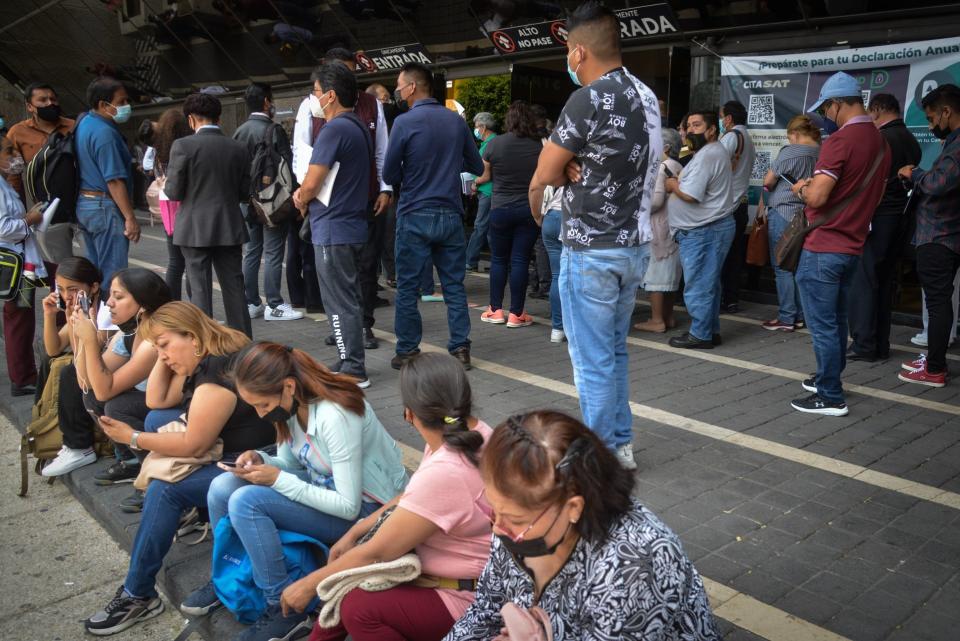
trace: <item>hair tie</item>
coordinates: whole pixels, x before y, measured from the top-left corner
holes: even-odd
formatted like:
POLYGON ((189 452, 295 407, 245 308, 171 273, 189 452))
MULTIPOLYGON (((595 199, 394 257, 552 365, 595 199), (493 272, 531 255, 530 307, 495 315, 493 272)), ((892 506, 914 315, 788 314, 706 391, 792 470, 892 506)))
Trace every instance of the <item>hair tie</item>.
POLYGON ((460 419, 456 417, 446 416, 445 415, 443 419, 445 424, 450 425, 457 423, 460 419))
POLYGON ((292 346, 288 345, 284 345, 285 350, 289 353, 293 353, 292 352, 294 348, 292 346))

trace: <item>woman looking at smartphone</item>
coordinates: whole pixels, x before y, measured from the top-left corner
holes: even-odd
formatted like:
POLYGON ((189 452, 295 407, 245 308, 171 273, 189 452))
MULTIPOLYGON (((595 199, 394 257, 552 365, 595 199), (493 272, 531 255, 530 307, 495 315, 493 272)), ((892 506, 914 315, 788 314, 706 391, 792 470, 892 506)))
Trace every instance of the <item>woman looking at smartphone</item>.
MULTIPOLYGON (((241 452, 266 447, 273 442, 274 428, 259 417, 252 407, 238 397, 226 375, 233 356, 250 341, 242 332, 222 326, 191 304, 177 301, 166 304, 140 322, 139 336, 153 344, 157 352, 157 360, 148 378, 146 401, 150 408, 187 407, 185 430, 153 433, 139 431, 124 422, 106 417, 101 418, 102 428, 113 441, 132 447, 178 458, 203 457, 220 438, 223 444, 223 460, 234 461, 241 452)), ((155 588, 156 577, 171 546, 182 511, 205 506, 210 482, 222 472, 213 462, 196 468, 185 477, 173 482, 156 479, 151 481, 146 492, 141 520, 133 544, 128 574, 112 599, 99 611, 85 621, 86 630, 99 636, 116 633, 161 613, 164 607, 155 588)))
MULTIPOLYGON (((142 429, 148 410, 145 398, 146 380, 157 358, 153 345, 137 336, 137 329, 144 318, 171 300, 169 289, 160 275, 143 268, 129 268, 115 273, 109 287, 106 305, 111 323, 119 328, 104 344, 96 325, 97 305, 89 306, 84 313, 83 296, 79 295, 67 322, 72 329, 77 381, 82 389, 85 407, 98 415, 103 414, 142 429)), ((127 448, 119 445, 115 447, 117 461, 94 476, 97 484, 106 485, 132 481, 139 473, 139 458, 127 448)), ((79 460, 74 452, 64 452, 42 471, 46 476, 57 476, 96 459, 92 452, 79 460)))
MULTIPOLYGON (((282 638, 308 618, 306 614, 283 616, 280 607, 281 592, 295 580, 286 568, 278 530, 285 530, 307 535, 332 547, 360 519, 370 515, 403 491, 408 479, 396 441, 389 436, 353 378, 331 372, 305 352, 275 343, 265 342, 249 345, 237 356, 233 376, 238 395, 276 428, 277 456, 260 451, 243 452, 232 467, 213 481, 206 499, 213 529, 226 514, 248 553, 257 587, 263 592, 268 608, 242 639, 282 638)), ((187 597, 180 609, 187 615, 202 616, 221 604, 211 581, 187 597)))

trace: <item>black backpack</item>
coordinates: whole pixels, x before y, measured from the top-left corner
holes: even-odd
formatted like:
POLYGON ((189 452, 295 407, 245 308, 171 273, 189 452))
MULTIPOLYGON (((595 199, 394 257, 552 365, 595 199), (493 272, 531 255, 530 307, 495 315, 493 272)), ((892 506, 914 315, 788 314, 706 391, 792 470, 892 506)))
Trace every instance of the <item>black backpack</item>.
POLYGON ((32 202, 51 202, 55 197, 60 197, 60 203, 50 223, 76 223, 76 207, 79 195, 80 181, 75 144, 75 134, 80 123, 87 114, 83 112, 78 118, 72 131, 65 134, 54 131, 27 166, 24 184, 25 189, 32 202))
POLYGON ((293 194, 298 187, 293 174, 290 159, 286 157, 278 150, 277 137, 283 130, 277 123, 270 123, 263 137, 255 146, 251 166, 251 206, 259 222, 269 227, 275 227, 297 217, 299 213, 293 202, 293 194))

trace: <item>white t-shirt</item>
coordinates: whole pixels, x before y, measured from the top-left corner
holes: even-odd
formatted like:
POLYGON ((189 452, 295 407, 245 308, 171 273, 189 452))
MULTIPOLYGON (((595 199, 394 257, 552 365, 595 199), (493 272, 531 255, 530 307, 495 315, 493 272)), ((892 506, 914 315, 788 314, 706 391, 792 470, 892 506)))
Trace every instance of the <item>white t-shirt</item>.
POLYGON ((721 144, 715 142, 707 145, 696 153, 691 161, 682 171, 679 178, 679 188, 681 192, 695 199, 696 203, 688 203, 673 193, 667 203, 669 223, 672 228, 686 230, 698 228, 719 220, 731 213, 731 200, 732 175, 729 155, 721 144))

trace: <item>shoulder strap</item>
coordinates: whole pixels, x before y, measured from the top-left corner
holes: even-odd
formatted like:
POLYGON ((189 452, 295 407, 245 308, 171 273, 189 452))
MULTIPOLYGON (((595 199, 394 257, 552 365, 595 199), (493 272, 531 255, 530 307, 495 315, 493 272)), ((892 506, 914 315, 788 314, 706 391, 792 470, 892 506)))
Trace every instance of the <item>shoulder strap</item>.
POLYGON ((869 185, 885 154, 881 153, 876 155, 869 171, 864 179, 857 188, 857 189, 831 208, 828 212, 810 223, 807 229, 811 231, 816 228, 830 222, 851 202, 869 185))

